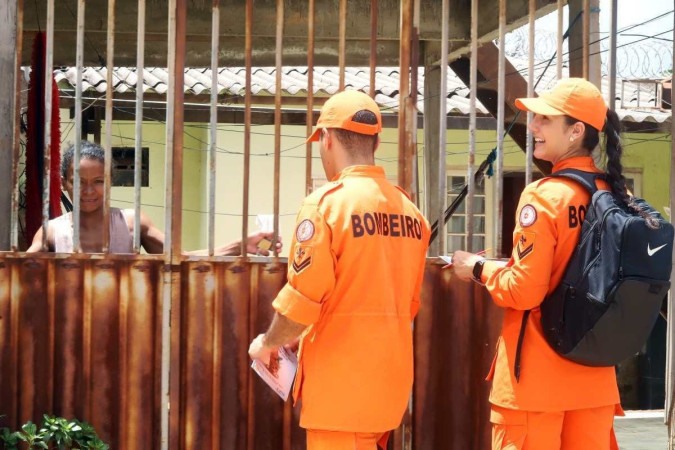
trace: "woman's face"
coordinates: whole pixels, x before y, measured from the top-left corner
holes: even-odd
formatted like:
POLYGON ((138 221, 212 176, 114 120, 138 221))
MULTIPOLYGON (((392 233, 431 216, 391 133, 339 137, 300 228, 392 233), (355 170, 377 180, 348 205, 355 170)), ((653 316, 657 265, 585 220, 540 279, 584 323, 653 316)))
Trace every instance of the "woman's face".
MULTIPOLYGON (((88 213, 96 211, 102 208, 104 193, 104 167, 103 163, 95 159, 85 158, 80 159, 80 209, 82 213, 88 213)), ((62 183, 64 190, 66 190, 70 198, 73 199, 74 175, 74 171, 69 169, 66 180, 62 178, 62 183)))
POLYGON ((583 128, 580 133, 576 125, 567 125, 565 116, 548 116, 535 114, 530 124, 529 128, 533 135, 534 141, 534 156, 539 159, 548 161, 554 164, 563 159, 576 155, 581 149, 581 145, 583 128))

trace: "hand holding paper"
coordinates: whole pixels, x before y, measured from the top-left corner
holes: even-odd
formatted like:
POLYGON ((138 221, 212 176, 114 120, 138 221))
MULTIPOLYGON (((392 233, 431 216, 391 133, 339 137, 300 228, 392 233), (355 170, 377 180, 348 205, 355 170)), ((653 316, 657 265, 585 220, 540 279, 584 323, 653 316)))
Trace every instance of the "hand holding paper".
POLYGON ((297 360, 296 355, 281 347, 277 350, 271 352, 268 365, 258 359, 254 359, 251 366, 256 373, 285 401, 287 400, 293 383, 297 368, 297 360))

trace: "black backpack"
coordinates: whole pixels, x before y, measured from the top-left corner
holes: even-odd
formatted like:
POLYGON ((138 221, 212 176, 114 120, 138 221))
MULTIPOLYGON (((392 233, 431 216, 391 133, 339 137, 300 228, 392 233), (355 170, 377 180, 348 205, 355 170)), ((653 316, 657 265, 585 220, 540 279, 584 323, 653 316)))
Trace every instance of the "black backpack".
MULTIPOLYGON (((550 175, 572 179, 586 188, 593 195, 583 222, 580 238, 559 285, 541 304, 541 323, 546 340, 558 354, 577 363, 590 366, 613 366, 639 351, 650 334, 670 285, 674 231, 672 225, 642 199, 634 199, 644 213, 640 214, 626 206, 609 191, 596 189, 595 180, 603 175, 572 169, 565 169, 550 175)), ((520 365, 520 352, 529 311, 525 311, 518 341, 514 375, 519 379, 520 365)))

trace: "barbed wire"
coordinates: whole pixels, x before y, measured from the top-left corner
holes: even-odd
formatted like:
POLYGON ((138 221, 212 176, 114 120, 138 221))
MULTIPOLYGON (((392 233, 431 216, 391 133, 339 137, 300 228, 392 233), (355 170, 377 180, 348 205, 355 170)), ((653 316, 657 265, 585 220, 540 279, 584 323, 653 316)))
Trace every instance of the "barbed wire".
MULTIPOLYGON (((667 30, 652 36, 637 34, 622 34, 622 42, 617 46, 616 69, 618 78, 629 79, 658 79, 668 77, 673 65, 673 45, 671 39, 666 39, 671 36, 672 30, 667 30), (636 38, 631 42, 625 38, 636 38)), ((508 34, 505 41, 505 50, 508 57, 526 60, 529 52, 528 32, 527 28, 520 28, 508 34)), ((557 49, 557 34, 546 30, 537 30, 534 45, 534 61, 542 61, 550 59, 557 49)), ((608 63, 610 44, 607 39, 603 39, 598 42, 601 59, 601 70, 603 75, 607 75, 609 71, 608 63)), ((568 67, 569 50, 568 43, 563 42, 563 66, 568 67)))

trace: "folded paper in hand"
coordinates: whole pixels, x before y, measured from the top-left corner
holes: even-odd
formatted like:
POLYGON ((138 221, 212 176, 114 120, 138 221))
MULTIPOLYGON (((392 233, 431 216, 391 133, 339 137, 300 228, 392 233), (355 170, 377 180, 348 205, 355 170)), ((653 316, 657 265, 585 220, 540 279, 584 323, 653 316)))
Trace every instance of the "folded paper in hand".
POLYGON ((261 360, 253 360, 251 366, 256 373, 285 401, 287 400, 294 380, 297 368, 297 359, 294 353, 287 350, 283 347, 280 347, 277 352, 270 355, 270 363, 267 367, 261 360))
POLYGON ((439 255, 438 257, 448 265, 453 263, 452 259, 452 255, 439 255))

